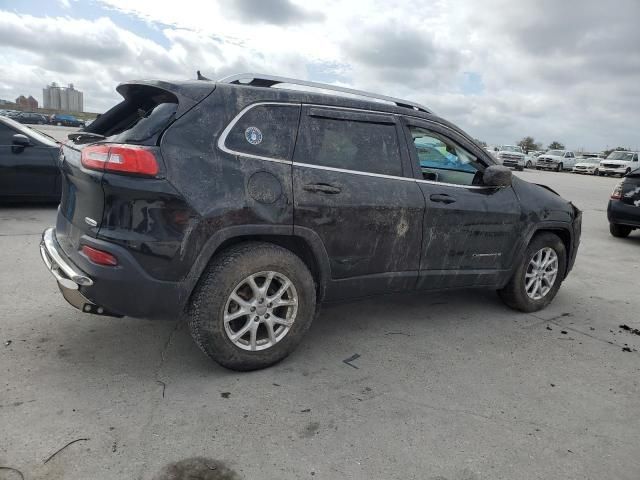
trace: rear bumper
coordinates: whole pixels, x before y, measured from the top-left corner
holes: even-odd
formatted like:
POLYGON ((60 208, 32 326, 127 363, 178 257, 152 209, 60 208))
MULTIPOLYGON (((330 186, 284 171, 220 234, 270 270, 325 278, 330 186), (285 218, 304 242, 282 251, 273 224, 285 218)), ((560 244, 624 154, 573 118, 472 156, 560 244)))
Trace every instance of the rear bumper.
POLYGON ((630 226, 636 228, 640 228, 640 207, 635 207, 637 206, 627 204, 619 200, 610 200, 607 209, 607 217, 609 222, 614 224, 630 226))
POLYGON ((118 257, 119 265, 115 267, 107 267, 93 264, 87 259, 79 254, 75 262, 66 254, 57 241, 55 228, 49 228, 44 231, 40 248, 41 256, 45 265, 55 278, 63 296, 71 305, 87 313, 114 316, 128 316, 153 319, 172 318, 181 313, 187 297, 181 293, 180 283, 160 281, 148 276, 135 262, 125 250, 118 246, 89 237, 83 237, 83 243, 108 251, 118 257))

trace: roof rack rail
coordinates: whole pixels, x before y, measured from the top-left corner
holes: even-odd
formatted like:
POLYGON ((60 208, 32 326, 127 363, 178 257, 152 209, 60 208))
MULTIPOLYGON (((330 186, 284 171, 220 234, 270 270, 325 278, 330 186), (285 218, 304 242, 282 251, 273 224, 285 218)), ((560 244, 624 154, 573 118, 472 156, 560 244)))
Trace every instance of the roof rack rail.
POLYGON ((284 83, 299 86, 303 86, 338 92, 345 93, 352 95, 380 100, 392 103, 399 107, 407 108, 428 113, 432 113, 429 109, 420 104, 392 97, 354 89, 316 82, 277 76, 259 74, 255 73, 245 73, 228 76, 218 80, 219 83, 236 84, 263 87, 270 87, 284 83))

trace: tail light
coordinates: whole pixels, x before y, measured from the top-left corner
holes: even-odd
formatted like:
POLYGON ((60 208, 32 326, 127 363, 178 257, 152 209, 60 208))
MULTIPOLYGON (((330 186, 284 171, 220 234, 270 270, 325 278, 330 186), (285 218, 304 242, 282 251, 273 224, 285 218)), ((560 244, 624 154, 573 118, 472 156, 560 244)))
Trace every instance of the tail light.
POLYGON ((87 245, 83 245, 81 249, 82 253, 88 257, 90 261, 99 265, 110 266, 116 266, 118 263, 117 258, 113 255, 107 252, 91 247, 87 245))
POLYGON ((615 186, 610 198, 612 199, 616 199, 618 200, 622 198, 622 181, 615 186))
POLYGON ((148 148, 140 146, 122 145, 108 145, 95 145, 86 147, 82 150, 81 163, 85 168, 95 170, 126 173, 149 176, 154 176, 159 172, 158 162, 153 152, 148 148))

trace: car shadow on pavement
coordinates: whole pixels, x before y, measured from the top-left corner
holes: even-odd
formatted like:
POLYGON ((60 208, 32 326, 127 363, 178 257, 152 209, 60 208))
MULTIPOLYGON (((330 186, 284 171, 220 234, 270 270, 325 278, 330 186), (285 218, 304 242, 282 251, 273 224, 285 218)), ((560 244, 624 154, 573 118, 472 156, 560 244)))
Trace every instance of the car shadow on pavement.
MULTIPOLYGON (((431 336, 438 337, 440 332, 468 328, 474 325, 476 330, 493 327, 484 324, 507 321, 517 313, 504 306, 492 290, 459 290, 447 292, 391 294, 373 298, 324 305, 302 343, 289 357, 271 369, 285 369, 307 368, 315 361, 322 363, 327 362, 327 355, 342 355, 342 351, 362 352, 382 338, 431 336)), ((191 339, 185 319, 170 321, 150 321, 128 318, 120 319, 87 315, 65 308, 59 313, 66 319, 59 334, 65 338, 64 344, 56 348, 56 360, 61 368, 79 370, 88 375, 125 375, 142 379, 148 379, 164 375, 176 378, 182 373, 210 376, 238 376, 236 372, 224 369, 205 356, 191 339), (95 369, 100 372, 89 373, 95 369)))

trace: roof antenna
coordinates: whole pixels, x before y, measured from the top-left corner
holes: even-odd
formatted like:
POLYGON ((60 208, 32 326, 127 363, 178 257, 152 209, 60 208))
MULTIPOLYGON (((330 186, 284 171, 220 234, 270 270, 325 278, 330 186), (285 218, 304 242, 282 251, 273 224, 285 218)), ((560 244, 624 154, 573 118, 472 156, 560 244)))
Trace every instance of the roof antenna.
POLYGON ((197 80, 202 80, 209 81, 212 80, 206 77, 201 74, 200 70, 197 70, 197 80))

